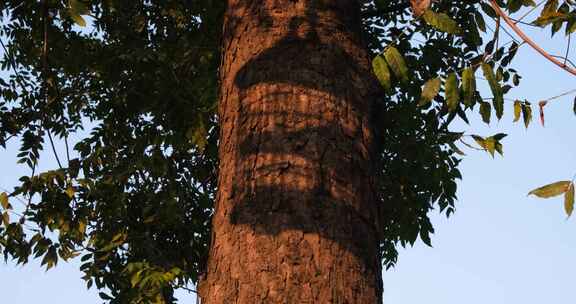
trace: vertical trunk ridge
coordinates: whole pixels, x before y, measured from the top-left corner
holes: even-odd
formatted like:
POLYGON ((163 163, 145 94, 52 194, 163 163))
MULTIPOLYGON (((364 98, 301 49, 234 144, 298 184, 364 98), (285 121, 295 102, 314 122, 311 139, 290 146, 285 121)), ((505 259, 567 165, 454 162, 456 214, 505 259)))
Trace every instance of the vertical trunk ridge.
POLYGON ((360 28, 358 0, 229 0, 225 21, 219 116, 221 127, 219 187, 213 223, 213 237, 207 273, 198 289, 203 303, 382 303, 381 261, 378 253, 377 210, 373 184, 373 133, 370 120, 373 97, 377 89, 370 70, 369 57, 359 38, 360 28))

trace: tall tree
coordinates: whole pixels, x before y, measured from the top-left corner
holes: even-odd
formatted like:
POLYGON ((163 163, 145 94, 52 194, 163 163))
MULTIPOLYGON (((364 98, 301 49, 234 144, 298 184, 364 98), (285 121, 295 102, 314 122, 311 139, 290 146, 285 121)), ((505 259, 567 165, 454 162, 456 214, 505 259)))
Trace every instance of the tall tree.
POLYGON ((221 127, 219 184, 213 220, 213 238, 206 277, 201 284, 200 294, 204 303, 375 303, 381 301, 382 286, 379 250, 378 203, 376 199, 374 128, 373 110, 379 86, 371 70, 369 53, 361 38, 360 3, 352 0, 326 1, 254 1, 238 0, 228 2, 225 18, 219 113, 221 127))
MULTIPOLYGON (((173 290, 197 283, 204 302, 340 302, 373 303, 382 300, 381 260, 389 268, 397 259, 396 247, 414 243, 418 237, 429 244, 433 229, 427 213, 437 206, 448 215, 453 214, 460 149, 455 145, 468 137, 448 130, 450 122, 477 109, 488 124, 493 111, 500 120, 505 108, 504 93, 520 83, 520 75, 508 66, 523 43, 501 41, 500 21, 504 13, 498 7, 515 12, 533 1, 408 1, 306 0, 292 1, 206 0, 86 1, 75 0, 7 1, 0 2, 2 50, 0 88, 0 146, 8 147, 21 142, 17 162, 29 167, 31 174, 21 177, 16 187, 0 194, 0 249, 4 256, 25 264, 30 256, 39 257, 48 268, 80 254, 87 287, 96 286, 109 303, 174 303, 173 290), (482 98, 476 87, 476 74, 481 72, 490 84, 492 97, 482 98), (43 149, 57 160, 58 167, 40 172, 40 156, 43 149), (479 32, 487 29, 485 18, 495 19, 495 33, 486 44, 479 32)), ((567 35, 575 30, 573 2, 548 0, 535 24, 552 27, 553 34, 565 25, 567 35)), ((489 153, 502 152, 502 134, 469 137, 489 153)), ((518 101, 513 104, 515 119, 532 120, 532 104, 518 101)))

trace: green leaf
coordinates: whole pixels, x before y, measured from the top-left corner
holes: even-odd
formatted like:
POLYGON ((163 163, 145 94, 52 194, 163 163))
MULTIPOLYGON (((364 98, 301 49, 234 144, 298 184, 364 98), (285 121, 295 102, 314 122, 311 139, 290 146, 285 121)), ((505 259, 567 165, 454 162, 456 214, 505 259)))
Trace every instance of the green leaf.
POLYGON ((494 157, 494 153, 496 150, 496 146, 497 142, 491 137, 489 137, 484 140, 484 149, 490 153, 492 157, 494 157))
POLYGON ((524 6, 534 6, 536 5, 534 1, 532 0, 508 0, 507 5, 506 5, 508 10, 512 13, 516 12, 522 8, 524 6))
POLYGON ((495 148, 496 152, 498 152, 502 157, 503 155, 503 145, 501 143, 497 142, 496 141, 495 148))
POLYGON ((448 144, 451 149, 456 153, 460 155, 465 156, 466 154, 453 143, 455 142, 449 142, 448 144))
POLYGON ((432 247, 433 247, 431 241, 430 234, 426 231, 421 230, 419 234, 421 239, 427 246, 432 247))
POLYGON ((9 208, 9 203, 8 194, 5 192, 4 192, 0 194, 0 204, 4 210, 8 210, 9 208))
POLYGON ((441 79, 437 77, 437 78, 432 79, 427 81, 424 85, 419 103, 418 104, 419 106, 423 106, 428 104, 429 103, 437 96, 441 86, 441 79))
POLYGON ((499 141, 506 137, 508 135, 503 133, 499 133, 492 136, 492 138, 493 138, 497 141, 499 141))
POLYGON ((451 34, 458 34, 462 32, 456 21, 452 20, 449 16, 443 13, 437 13, 431 10, 427 10, 423 15, 423 19, 431 26, 443 32, 451 34))
POLYGON ((520 76, 518 74, 514 74, 513 79, 513 83, 515 86, 519 86, 520 82, 520 76))
MULTIPOLYGON (((472 137, 476 142, 479 146, 485 150, 487 150, 487 146, 486 139, 481 136, 476 135, 472 135, 472 137)), ((494 149, 492 146, 492 150, 494 149)))
POLYGON ((525 102, 522 106, 522 111, 524 123, 527 129, 532 119, 532 111, 531 104, 527 102, 525 102))
POLYGON ((499 119, 503 116, 504 108, 504 98, 502 89, 499 83, 496 79, 494 72, 491 66, 487 63, 483 63, 482 66, 483 73, 489 84, 491 90, 493 94, 493 103, 497 118, 499 119))
POLYGON ((142 269, 134 273, 131 277, 131 285, 132 287, 136 287, 141 280, 141 275, 144 270, 145 269, 142 269))
POLYGON ((462 83, 463 101, 466 106, 473 106, 474 96, 476 92, 476 81, 474 71, 471 67, 467 67, 462 73, 462 83))
POLYGON ((487 102, 482 102, 484 101, 480 102, 480 113, 482 117, 482 120, 487 124, 491 123, 490 122, 491 114, 491 105, 487 102))
POLYGON ((522 105, 520 101, 518 100, 517 99, 514 103, 514 118, 513 122, 517 122, 520 118, 522 110, 522 105))
POLYGON ((391 85, 391 74, 385 59, 380 55, 378 55, 373 59, 372 63, 372 67, 374 72, 379 81, 386 91, 390 91, 392 86, 391 85))
POLYGON ((475 20, 478 27, 482 32, 486 32, 486 26, 485 21, 482 15, 477 11, 476 10, 474 14, 475 16, 475 20))
POLYGON ((84 15, 90 14, 89 13, 90 11, 87 5, 81 0, 70 0, 69 3, 70 10, 71 10, 77 14, 84 15))
POLYGON ((489 2, 485 2, 483 0, 480 4, 482 11, 487 15, 492 18, 497 18, 498 16, 494 10, 490 5, 489 2))
POLYGON ((85 254, 85 255, 81 257, 81 262, 85 262, 89 260, 91 257, 92 259, 93 254, 85 254))
POLYGON ((574 200, 575 194, 574 183, 570 183, 569 187, 568 185, 568 190, 566 191, 564 201, 564 205, 565 211, 568 217, 570 217, 574 209, 574 200))
POLYGON ((47 271, 56 265, 58 261, 58 257, 56 248, 54 245, 50 246, 43 259, 41 263, 41 266, 46 265, 46 271, 47 271))
POLYGON ((537 20, 532 23, 542 27, 559 20, 560 19, 565 19, 566 15, 558 11, 559 0, 548 0, 544 7, 541 11, 540 15, 537 20))
POLYGON ((495 142, 495 146, 494 144, 495 151, 499 153, 502 157, 503 155, 503 146, 500 141, 508 135, 503 133, 499 133, 489 137, 492 138, 495 142))
POLYGON ((576 18, 571 18, 567 23, 565 32, 567 36, 576 31, 576 18))
POLYGON ((393 46, 389 46, 384 52, 384 56, 390 68, 394 74, 401 82, 405 83, 409 81, 408 73, 408 69, 405 62, 403 57, 397 49, 393 46))
POLYGON ((508 135, 503 133, 499 133, 492 136, 485 138, 482 137, 477 135, 472 135, 472 138, 476 141, 478 145, 491 154, 493 158, 496 151, 497 152, 502 155, 503 155, 503 147, 501 143, 499 141, 508 135))
POLYGON ((547 0, 545 5, 541 12, 541 15, 539 16, 543 16, 551 14, 556 12, 558 8, 559 2, 558 0, 547 0))
POLYGON ((188 130, 186 135, 191 142, 197 147, 199 152, 203 152, 207 144, 207 139, 208 133, 206 129, 203 121, 201 117, 197 117, 195 121, 195 125, 188 130))
MULTIPOLYGON (((537 20, 534 21, 533 24, 541 27, 545 27, 547 25, 557 22, 562 22, 568 20, 571 16, 568 14, 563 13, 559 12, 554 12, 549 14, 540 16, 537 20)), ((558 30, 557 28, 556 31, 558 30)))
POLYGON ((533 190, 528 193, 528 195, 534 195, 541 198, 549 198, 557 196, 566 193, 571 183, 571 181, 559 181, 533 190))
POLYGON ((445 96, 447 104, 448 109, 452 112, 458 108, 460 98, 459 94, 458 85, 458 80, 456 74, 457 73, 450 73, 447 78, 445 84, 445 96))
POLYGON ((522 7, 522 1, 520 0, 508 0, 507 5, 506 5, 509 12, 512 13, 516 12, 517 11, 522 7))

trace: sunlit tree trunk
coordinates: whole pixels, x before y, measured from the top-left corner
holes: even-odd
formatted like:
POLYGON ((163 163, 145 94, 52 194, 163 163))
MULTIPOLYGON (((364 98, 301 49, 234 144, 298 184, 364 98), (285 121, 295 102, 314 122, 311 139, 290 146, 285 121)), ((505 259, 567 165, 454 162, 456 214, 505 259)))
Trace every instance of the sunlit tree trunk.
POLYGON ((374 143, 372 125, 372 104, 378 88, 370 71, 369 56, 360 38, 360 8, 357 0, 229 0, 225 20, 219 113, 221 126, 219 186, 213 221, 213 236, 207 272, 198 289, 203 303, 382 303, 381 263, 378 249, 379 239, 374 183, 374 143))

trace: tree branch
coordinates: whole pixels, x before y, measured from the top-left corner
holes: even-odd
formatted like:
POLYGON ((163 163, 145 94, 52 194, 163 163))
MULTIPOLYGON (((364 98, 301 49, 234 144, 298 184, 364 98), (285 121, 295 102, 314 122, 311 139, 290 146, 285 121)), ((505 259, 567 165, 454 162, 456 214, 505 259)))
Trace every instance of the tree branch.
POLYGON ((496 12, 508 25, 519 37, 539 53, 547 59, 561 68, 570 73, 576 76, 576 69, 572 68, 565 64, 561 62, 548 53, 537 44, 528 37, 516 24, 509 16, 505 14, 495 0, 490 0, 491 5, 496 12))

